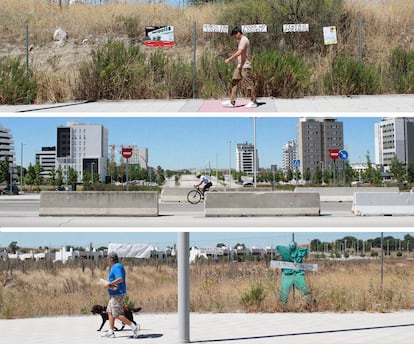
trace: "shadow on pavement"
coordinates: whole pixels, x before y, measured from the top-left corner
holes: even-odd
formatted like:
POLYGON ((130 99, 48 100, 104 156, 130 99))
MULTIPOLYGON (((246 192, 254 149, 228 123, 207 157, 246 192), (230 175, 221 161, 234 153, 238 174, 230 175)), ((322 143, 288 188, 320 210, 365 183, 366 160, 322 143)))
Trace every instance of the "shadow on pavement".
POLYGON ((205 340, 191 341, 191 343, 216 343, 220 342, 233 341, 256 340, 260 339, 289 337, 298 336, 313 335, 335 333, 347 332, 360 331, 366 331, 373 330, 394 328, 409 327, 414 327, 414 324, 401 324, 399 325, 390 325, 367 327, 355 328, 345 329, 329 330, 306 332, 290 333, 273 335, 255 336, 247 337, 231 338, 215 339, 205 340))

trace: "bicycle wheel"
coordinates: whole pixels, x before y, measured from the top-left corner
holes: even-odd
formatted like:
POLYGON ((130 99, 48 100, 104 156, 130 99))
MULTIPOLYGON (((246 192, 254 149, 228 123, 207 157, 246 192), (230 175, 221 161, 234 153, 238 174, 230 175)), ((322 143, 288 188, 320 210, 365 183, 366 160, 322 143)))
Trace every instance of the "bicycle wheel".
POLYGON ((198 204, 201 200, 201 193, 196 190, 191 190, 187 195, 187 199, 189 203, 194 204, 198 204))

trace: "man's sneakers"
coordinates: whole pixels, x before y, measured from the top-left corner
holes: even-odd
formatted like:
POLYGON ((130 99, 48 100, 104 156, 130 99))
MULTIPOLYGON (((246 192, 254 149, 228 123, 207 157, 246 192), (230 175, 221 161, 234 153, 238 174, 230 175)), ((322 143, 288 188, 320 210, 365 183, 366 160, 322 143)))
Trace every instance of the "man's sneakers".
POLYGON ((235 107, 235 103, 234 103, 229 100, 227 101, 223 101, 222 104, 223 106, 229 108, 233 108, 235 107))
MULTIPOLYGON (((132 324, 131 329, 133 333, 133 338, 138 338, 140 327, 140 325, 138 324, 136 325, 132 324)), ((111 338, 109 337, 115 338, 115 332, 112 330, 106 330, 102 335, 102 337, 111 338)))
POLYGON ((111 337, 115 338, 115 334, 113 330, 109 330, 105 331, 102 335, 102 337, 107 337, 107 338, 111 337))
POLYGON ((245 105, 244 104, 244 108, 257 108, 258 106, 259 105, 255 102, 251 102, 253 101, 250 102, 245 105))
POLYGON ((140 325, 138 324, 136 325, 132 327, 131 326, 133 333, 133 338, 138 338, 138 334, 140 329, 140 325))
MULTIPOLYGON (((227 101, 223 101, 222 104, 224 107, 229 108, 235 108, 236 106, 235 102, 229 100, 227 101)), ((257 108, 258 106, 257 102, 253 102, 251 101, 242 107, 247 108, 257 108)))

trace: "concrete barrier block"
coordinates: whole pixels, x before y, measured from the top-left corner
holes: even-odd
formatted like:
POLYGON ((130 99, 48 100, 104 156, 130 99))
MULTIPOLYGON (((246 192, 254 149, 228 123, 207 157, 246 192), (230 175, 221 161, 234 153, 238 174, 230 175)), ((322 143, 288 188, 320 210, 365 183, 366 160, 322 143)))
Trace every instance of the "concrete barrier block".
POLYGON ((414 193, 410 192, 398 193, 360 192, 355 193, 352 207, 352 211, 355 215, 362 216, 390 216, 395 215, 406 216, 410 216, 414 215, 414 193))
POLYGON ((99 192, 88 191, 86 192, 42 192, 40 198, 40 206, 39 215, 42 216, 135 216, 159 216, 158 192, 99 192))
POLYGON ((296 187, 294 192, 316 192, 320 194, 320 200, 323 202, 352 202, 354 197, 354 192, 399 192, 398 187, 367 187, 363 186, 355 187, 332 187, 327 186, 323 187, 296 187))
POLYGON ((315 193, 276 192, 212 192, 205 195, 204 213, 206 217, 221 216, 232 216, 236 217, 245 216, 318 216, 320 213, 320 201, 319 194, 315 193))

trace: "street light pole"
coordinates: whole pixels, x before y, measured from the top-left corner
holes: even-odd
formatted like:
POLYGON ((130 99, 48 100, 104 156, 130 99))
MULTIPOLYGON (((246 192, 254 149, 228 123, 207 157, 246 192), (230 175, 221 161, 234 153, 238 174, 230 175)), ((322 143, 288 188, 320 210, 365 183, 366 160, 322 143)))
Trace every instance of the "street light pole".
POLYGON ((92 162, 91 165, 91 184, 93 184, 93 180, 94 168, 95 162, 92 162))
POLYGON ((228 169, 229 177, 229 188, 231 188, 231 147, 232 141, 231 140, 225 141, 225 142, 229 144, 229 171, 228 169))
POLYGON ((256 117, 253 118, 254 124, 254 144, 253 159, 253 163, 254 177, 253 182, 254 180, 254 188, 256 188, 257 184, 257 162, 256 145, 256 117))
POLYGON ((22 193, 23 191, 24 182, 23 177, 23 150, 24 144, 25 143, 21 142, 21 158, 20 175, 20 186, 22 193))

